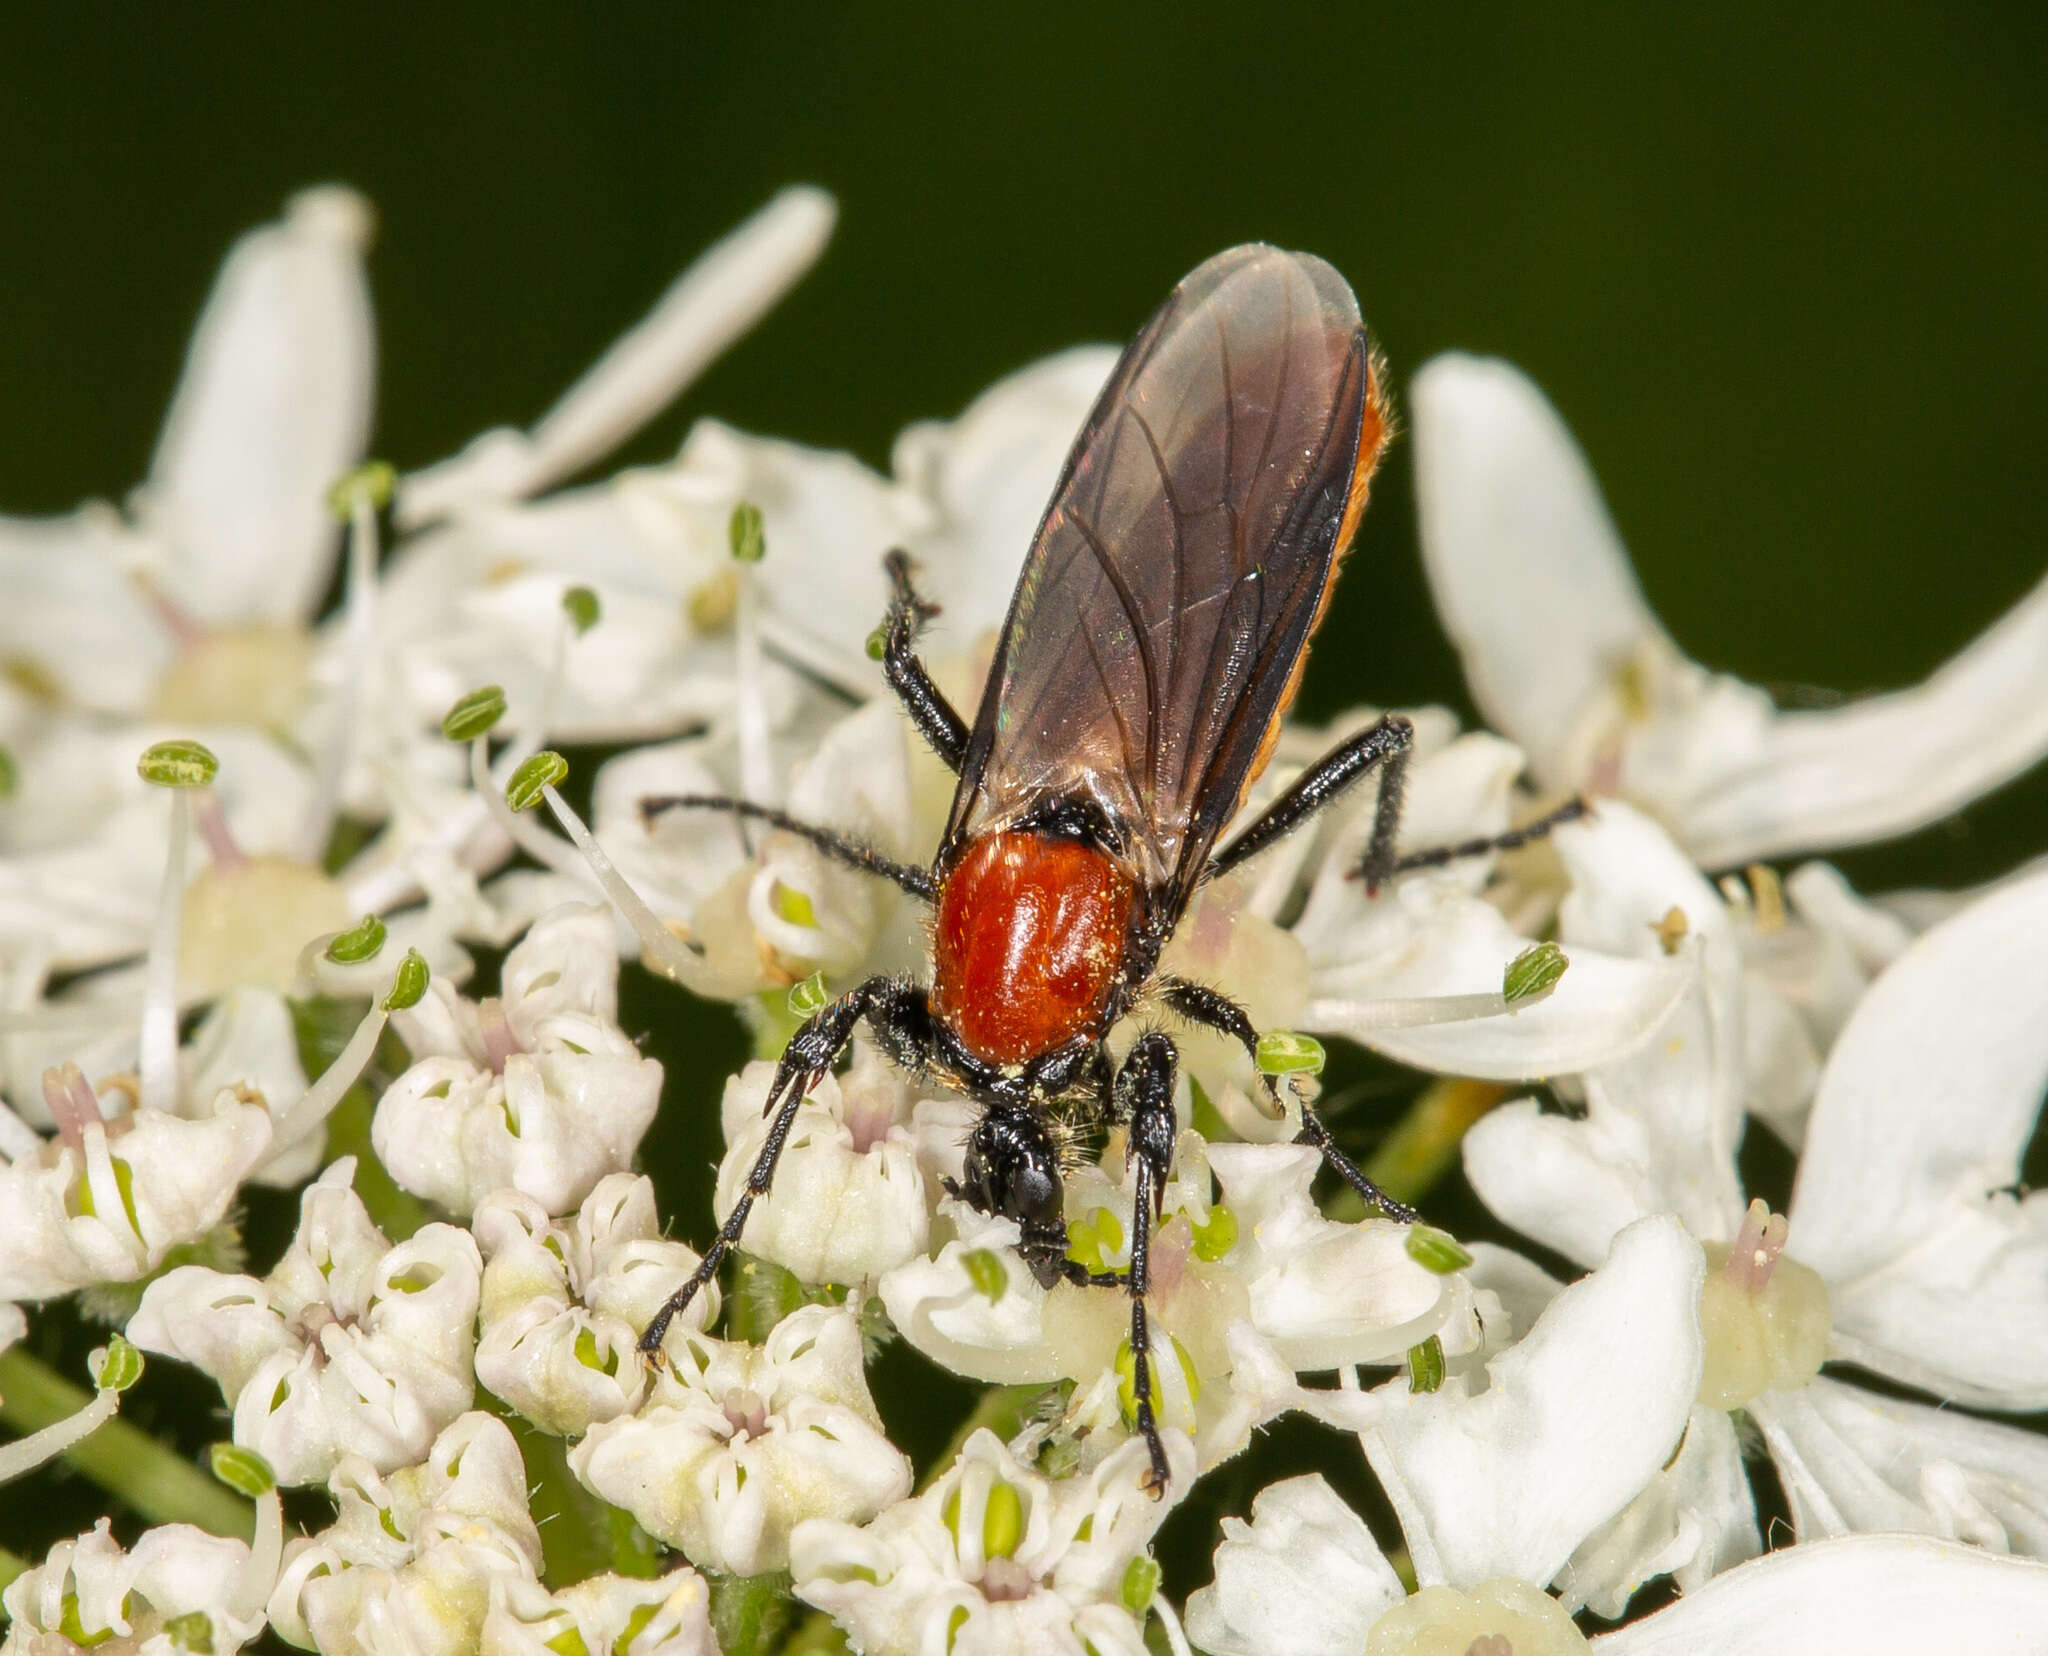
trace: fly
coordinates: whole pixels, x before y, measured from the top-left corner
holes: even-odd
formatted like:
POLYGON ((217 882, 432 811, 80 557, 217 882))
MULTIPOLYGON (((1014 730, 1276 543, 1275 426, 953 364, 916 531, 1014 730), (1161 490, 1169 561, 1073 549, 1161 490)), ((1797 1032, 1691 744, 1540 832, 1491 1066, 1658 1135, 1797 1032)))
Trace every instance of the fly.
MULTIPOLYGON (((1370 772, 1380 779, 1373 829, 1356 874, 1374 885, 1411 868, 1523 842, 1583 809, 1577 803, 1501 839, 1397 857, 1394 844, 1413 729, 1390 715, 1336 747, 1220 849, 1217 843, 1270 756, 1391 429, 1384 371, 1345 279, 1318 257, 1250 244, 1214 256, 1182 281, 1124 352, 1075 443, 1027 556, 973 724, 959 717, 916 656, 916 637, 937 610, 919 598, 906 556, 888 555, 891 601, 882 629, 884 674, 918 730, 959 778, 945 834, 929 867, 899 864, 840 834, 740 799, 692 795, 643 801, 647 813, 679 805, 723 810, 791 830, 839 861, 892 882, 932 904, 931 982, 873 976, 822 1007, 787 1042, 763 1110, 776 1118, 744 1190, 696 1273, 649 1322, 639 1349, 656 1357, 667 1327, 737 1244, 753 1203, 766 1195, 802 1098, 829 1069, 863 1018, 894 1062, 960 1092, 981 1106, 953 1195, 1019 1226, 1018 1252, 1039 1283, 1113 1286, 1129 1295, 1136 1425, 1150 1447, 1149 1489, 1162 1493, 1169 1474, 1152 1407, 1147 1311, 1149 1224, 1135 1224, 1128 1269, 1093 1273, 1069 1257, 1055 1109, 1125 1126, 1138 1212, 1157 1224, 1172 1167, 1177 1049, 1165 1032, 1146 1030, 1114 1064, 1105 1037, 1141 1004, 1160 1006, 1257 1052, 1258 1034, 1244 1010, 1219 991, 1157 971, 1163 949, 1200 885, 1255 856, 1370 772)), ((1417 1216, 1365 1178, 1304 1101, 1300 1134, 1368 1204, 1401 1221, 1417 1216)))

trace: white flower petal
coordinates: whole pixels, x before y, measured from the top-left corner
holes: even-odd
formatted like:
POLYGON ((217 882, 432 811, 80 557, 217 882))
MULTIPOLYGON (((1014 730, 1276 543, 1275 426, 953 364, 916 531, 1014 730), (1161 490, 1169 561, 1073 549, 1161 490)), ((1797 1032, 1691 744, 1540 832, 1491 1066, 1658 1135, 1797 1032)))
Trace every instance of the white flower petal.
POLYGON ((1216 1656, 1357 1656, 1374 1622, 1403 1597, 1403 1588, 1363 1522, 1317 1474, 1271 1484, 1254 1498, 1251 1520, 1223 1518, 1223 1541, 1215 1553, 1215 1580, 1189 1597, 1185 1619, 1190 1639, 1216 1656))
POLYGON ((490 1608, 481 1630, 480 1656, 551 1656, 567 1648, 595 1653, 631 1651, 631 1656, 721 1656, 710 1621, 710 1592, 703 1578, 688 1567, 676 1567, 651 1580, 607 1574, 594 1576, 551 1594, 542 1584, 508 1574, 492 1577, 490 1608))
POLYGON ((2015 1196, 2020 1163, 2048 1083, 2048 1021, 2041 1018, 2037 990, 2048 977, 2048 875, 2001 889, 1919 940, 1874 984, 1842 1033, 1821 1079, 1791 1209, 1791 1253, 1827 1278, 1839 1336, 1856 1342, 1860 1361, 1959 1399, 2018 1409, 2048 1405, 2048 1193, 2015 1196))
POLYGON ((1460 652, 1475 698, 1489 723, 1520 743, 1544 787, 1569 791, 1583 782, 1574 740, 1584 719, 1646 644, 1664 642, 1663 631, 1646 605, 1586 461, 1557 413, 1524 374, 1503 362, 1450 353, 1433 359, 1415 376, 1410 393, 1416 452, 1416 488, 1424 557, 1439 615, 1460 652))
MULTIPOLYGON (((240 987, 228 991, 206 1015, 180 1057, 186 1110, 229 1089, 258 1095, 275 1123, 305 1096, 307 1083, 289 1007, 283 997, 267 989, 240 987)), ((325 1144, 324 1124, 286 1144, 274 1144, 255 1177, 258 1183, 294 1190, 318 1172, 325 1144)))
POLYGON ((2048 1446, 2039 1435, 1943 1409, 1890 1399, 1821 1376, 1797 1392, 1767 1392, 1750 1406, 1788 1493, 1800 1541, 1853 1532, 1916 1532, 2040 1558, 2048 1555, 2048 1446))
POLYGON ((1599 1656, 1753 1656, 1759 1652, 1797 1652, 1801 1656, 1919 1656, 1944 1648, 2032 1656, 2048 1647, 2048 1566, 1989 1555, 1972 1548, 1915 1537, 1857 1536, 1776 1551, 1717 1577, 1658 1614, 1600 1637, 1593 1644, 1599 1656))
POLYGON ((1396 944, 1368 957, 1315 963, 1315 993, 1303 1021, 1309 1030, 1346 1035, 1403 1063, 1438 1072, 1501 1080, 1530 1079, 1594 1068, 1641 1046, 1679 1003, 1692 973, 1680 962, 1622 960, 1590 949, 1567 949, 1570 964, 1550 998, 1519 1011, 1466 1021, 1402 1029, 1376 1027, 1371 1008, 1378 1001, 1500 992, 1505 968, 1531 941, 1515 932, 1497 909, 1451 882, 1409 880, 1389 895, 1409 908, 1414 928, 1396 944))
POLYGON ((910 1493, 910 1463, 883 1436, 864 1377, 858 1321, 845 1309, 807 1305, 783 1319, 759 1348, 692 1333, 670 1338, 677 1353, 638 1414, 598 1423, 570 1453, 570 1468, 595 1494, 631 1512, 642 1525, 705 1568, 747 1575, 788 1567, 790 1531, 803 1519, 828 1516, 864 1521, 910 1493))
POLYGON ((1734 1160, 1743 1125, 1745 1062, 1741 961, 1723 903, 1659 826, 1623 803, 1603 803, 1593 821, 1560 828, 1557 848, 1575 883, 1560 908, 1560 934, 1566 940, 1661 963, 1666 953, 1658 929, 1674 908, 1685 917, 1686 931, 1677 959, 1694 977, 1693 987, 1653 1040, 1587 1078, 1588 1118, 1603 1118, 1590 1132, 1626 1142, 1640 1161, 1645 1206, 1675 1211, 1697 1237, 1716 1241, 1732 1235, 1745 1206, 1734 1160))
POLYGON ((536 493, 605 455, 666 407, 697 375, 762 317, 814 263, 831 235, 837 212, 832 196, 812 185, 784 188, 755 214, 704 252, 670 285, 647 316, 614 343, 526 435, 504 430, 487 433, 460 456, 405 479, 398 507, 400 521, 409 527, 478 501, 515 498, 536 493))
POLYGON ((1641 1122, 1623 1110, 1589 1107, 1585 1120, 1544 1114, 1534 1098, 1500 1105, 1476 1122, 1462 1141, 1463 1167, 1475 1190, 1497 1216, 1517 1230, 1589 1269, 1603 1259, 1619 1230, 1664 1206, 1651 1148, 1641 1122))
POLYGON ((157 1110, 138 1110, 108 1127, 89 1123, 79 1147, 60 1144, 11 1163, 0 1162, 0 1300, 41 1300, 94 1284, 137 1280, 156 1268, 173 1247, 197 1240, 221 1221, 243 1178, 269 1152, 272 1120, 263 1108, 222 1093, 203 1117, 191 1121, 157 1110))
POLYGON ((929 596, 943 608, 930 636, 942 650, 971 651, 982 631, 999 627, 1006 613, 1016 573, 1057 482, 1063 462, 1119 353, 1112 347, 1082 345, 1040 360, 996 383, 952 421, 915 423, 899 434, 892 456, 894 475, 937 508, 934 524, 911 540, 929 596))
POLYGON ((171 659, 172 643, 163 621, 150 608, 129 567, 139 553, 138 539, 106 506, 87 506, 66 517, 36 520, 0 518, 0 588, 9 598, 0 611, 0 657, 30 676, 47 680, 66 705, 95 712, 141 715, 152 705, 159 677, 171 659))
POLYGON ((194 619, 209 625, 304 621, 325 591, 340 530, 324 499, 329 486, 360 458, 369 428, 374 364, 373 326, 361 259, 371 228, 369 207, 351 191, 331 185, 294 196, 283 222, 248 233, 229 253, 199 326, 137 510, 145 527, 164 541, 167 596, 194 619))
POLYGON ((1218 1144, 1208 1147, 1208 1159, 1238 1226, 1238 1241, 1226 1262, 1243 1278, 1255 1327, 1295 1370, 1322 1370, 1392 1360, 1438 1331, 1450 1309, 1449 1279, 1420 1266, 1407 1252, 1410 1227, 1375 1218, 1344 1225, 1324 1218, 1310 1196, 1310 1186, 1323 1161, 1314 1146, 1218 1144))
POLYGON ((1758 1554, 1762 1549, 1753 1500, 1733 1420, 1725 1411, 1694 1408, 1679 1453, 1623 1511, 1584 1542, 1557 1580, 1567 1608, 1588 1607, 1607 1620, 1620 1620, 1635 1589, 1657 1575, 1672 1573, 1681 1591, 1691 1593, 1714 1576, 1758 1554))
POLYGON ((93 1531, 56 1545, 40 1565, 23 1571, 5 1590, 4 1603, 10 1623, 5 1649, 23 1654, 96 1648, 115 1653, 188 1649, 191 1629, 204 1626, 213 1650, 225 1656, 259 1635, 262 1617, 248 1615, 236 1601, 250 1553, 242 1541, 213 1536, 189 1524, 169 1524, 146 1530, 126 1551, 112 1539, 108 1520, 102 1519, 93 1531), (175 1638, 165 1624, 182 1617, 186 1633, 175 1638))
POLYGON ((301 1224, 291 1246, 265 1282, 191 1266, 174 1269, 149 1285, 127 1332, 138 1345, 191 1361, 217 1379, 234 1410, 235 1442, 263 1453, 283 1486, 322 1481, 346 1455, 359 1454, 383 1470, 409 1465, 427 1453, 438 1432, 467 1408, 473 1397, 472 1350, 482 1262, 470 1234, 444 1224, 428 1224, 395 1248, 376 1230, 351 1187, 354 1158, 341 1158, 301 1194, 301 1224))
MULTIPOLYGON (((788 1269, 806 1284, 868 1285, 907 1260, 923 1259, 929 1224, 926 1191, 911 1130, 883 1115, 877 1120, 844 1096, 837 1077, 826 1075, 803 1102, 783 1144, 772 1189, 753 1207, 746 1229, 747 1248, 788 1269)), ((727 1083, 725 1112, 744 1121, 720 1164, 713 1213, 722 1224, 736 1205, 774 1123, 761 1109, 776 1066, 757 1062, 727 1083)))
POLYGON ((1469 1586, 1504 1575, 1546 1585, 1591 1533, 1635 1497, 1672 1455, 1692 1406, 1703 1358, 1696 1310, 1704 1266, 1699 1248, 1675 1220, 1653 1216, 1622 1231, 1605 1266, 1560 1293, 1524 1340, 1487 1362, 1487 1389, 1467 1396, 1465 1378, 1454 1375, 1437 1394, 1393 1395, 1361 1441, 1402 1522, 1421 1582, 1469 1586))
POLYGON ((1739 770, 1730 769, 1685 812, 1684 838, 1706 866, 1718 867, 1792 852, 1887 839, 1938 820, 2035 764, 2048 749, 2048 580, 2044 580, 1986 632, 1915 688, 1851 702, 1838 708, 1776 713, 1739 770))
POLYGON ((940 1203, 940 1217, 950 1219, 960 1232, 931 1259, 913 1258, 884 1274, 876 1290, 895 1326, 913 1347, 950 1370, 977 1380, 1006 1384, 1050 1381, 1060 1376, 1059 1362, 1041 1327, 1045 1295, 1014 1250, 1019 1234, 1015 1221, 979 1215, 963 1203, 947 1198, 940 1203), (970 1256, 992 1253, 1003 1271, 993 1300, 969 1271, 970 1256))

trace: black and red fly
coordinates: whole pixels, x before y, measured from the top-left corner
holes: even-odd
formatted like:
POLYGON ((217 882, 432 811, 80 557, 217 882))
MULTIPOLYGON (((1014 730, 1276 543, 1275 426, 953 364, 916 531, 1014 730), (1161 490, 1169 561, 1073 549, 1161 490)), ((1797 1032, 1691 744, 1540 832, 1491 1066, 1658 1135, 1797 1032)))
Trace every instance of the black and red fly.
MULTIPOLYGON (((1400 857, 1394 847, 1412 726, 1389 715, 1329 753, 1219 850, 1217 842, 1269 758, 1391 428, 1383 371, 1345 279, 1315 256, 1250 244, 1215 256, 1183 280, 1124 352, 1076 441, 1026 559, 973 724, 960 719, 914 654, 919 629, 936 611, 918 598, 907 558, 891 553, 884 672, 918 730, 960 778, 944 837, 929 868, 896 863, 839 834, 742 800, 698 795, 644 801, 648 813, 680 805, 724 810, 777 825, 933 904, 930 987, 899 976, 873 976, 822 1007, 788 1041, 766 1099, 775 1121, 743 1192, 696 1273, 648 1324, 640 1350, 657 1355, 669 1322, 716 1271, 770 1182, 799 1105, 865 1019, 892 1060, 979 1103, 956 1196, 1019 1225, 1019 1252, 1039 1282, 1115 1286, 1129 1295, 1136 1425, 1150 1446, 1152 1490, 1162 1491, 1168 1472, 1154 1417, 1147 1331, 1148 1225, 1135 1224, 1127 1271, 1093 1273, 1069 1257, 1056 1111, 1125 1126, 1138 1212, 1157 1221, 1174 1154, 1176 1047, 1160 1029, 1141 1033, 1116 1065, 1105 1038, 1125 1016, 1157 1006, 1258 1049, 1247 1013, 1220 992, 1157 971, 1164 947, 1200 885, 1256 855, 1371 770, 1381 777, 1374 825, 1357 874, 1368 881, 1534 837, 1577 806, 1506 837, 1400 857)), ((1363 1176, 1304 1103, 1300 1133, 1369 1204, 1398 1219, 1415 1217, 1363 1176)))

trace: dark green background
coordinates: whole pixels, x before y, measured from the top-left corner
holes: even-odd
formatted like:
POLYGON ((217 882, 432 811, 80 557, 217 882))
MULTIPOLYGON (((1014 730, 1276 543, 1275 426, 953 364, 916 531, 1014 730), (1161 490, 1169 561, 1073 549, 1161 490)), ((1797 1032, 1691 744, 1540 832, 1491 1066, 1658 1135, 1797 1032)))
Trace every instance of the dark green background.
MULTIPOLYGON (((1585 443, 1659 613, 1696 657, 1790 692, 1855 692, 1917 680, 2027 590, 2044 568, 2041 388, 2048 375, 2048 16, 2031 7, 1582 8, 1283 11, 1273 6, 876 8, 746 7, 105 9, 61 17, 17 7, 0 26, 0 512, 57 511, 140 478, 197 309, 227 243, 308 181, 343 178, 374 198, 382 224, 372 266, 382 354, 376 451, 406 468, 444 456, 487 425, 530 421, 703 245, 791 179, 837 191, 842 228, 813 277, 630 452, 659 458, 699 412, 883 461, 903 422, 955 411, 992 379, 1049 349, 1127 334, 1180 274, 1220 246, 1256 237, 1318 250, 1350 275, 1397 375, 1450 346, 1506 353, 1545 385, 1585 443)), ((1306 709, 1465 697, 1419 579, 1406 449, 1398 449, 1308 676, 1306 709)), ((729 1023, 641 980, 625 1009, 671 1065, 666 1113, 646 1151, 682 1234, 703 1238, 715 1129, 703 1099, 742 1050, 729 1023)), ((1981 879, 2048 845, 2048 778, 2038 774, 1910 842, 1841 859, 1865 885, 1981 879)), ((1267 1478, 1321 1464, 1356 1492, 1356 1453, 1330 1437, 1283 1428, 1260 1461, 1217 1478, 1167 1535, 1173 1589, 1204 1580, 1213 1519, 1267 1478)), ((885 1410, 926 1453, 944 1438, 927 1369, 898 1351, 878 1379, 885 1410)), ((132 1413, 203 1443, 212 1389, 157 1363, 132 1413)), ((1754 1134, 1751 1173, 1781 1201, 1789 1168, 1754 1134)), ((1483 1223, 1466 1194, 1447 1188, 1432 1215, 1469 1232, 1483 1223)), ((291 1222, 258 1206, 251 1232, 266 1265, 291 1222)), ((69 1486, 66 1516, 86 1522, 102 1498, 69 1486)), ((49 1541, 41 1520, 0 1539, 49 1541)))
MULTIPOLYGON (((1660 613, 1697 657, 1769 684, 1852 692, 1916 679, 2012 602, 2043 569, 2040 389, 2048 375, 2048 15, 2033 7, 1527 8, 1028 7, 1011 10, 750 5, 647 8, 112 8, 11 14, 0 72, 0 511, 54 510, 126 489, 142 472, 196 309, 228 240, 310 179, 345 178, 375 198, 383 227, 372 265, 383 349, 377 451, 406 466, 444 456, 485 426, 535 416, 694 251, 790 179, 816 179, 839 193, 843 227, 814 276, 635 450, 668 453, 695 411, 881 459, 902 422, 955 409, 1004 370, 1074 340, 1124 337, 1182 271, 1229 242, 1258 236, 1323 252, 1350 276, 1400 378, 1439 348, 1504 352, 1544 383, 1586 444, 1660 613)), ((1309 709, 1460 694, 1417 578, 1405 454, 1398 451, 1309 679, 1309 709)), ((1907 855, 1856 866, 1870 880, 1987 873, 2044 841, 2040 783, 1907 855)))

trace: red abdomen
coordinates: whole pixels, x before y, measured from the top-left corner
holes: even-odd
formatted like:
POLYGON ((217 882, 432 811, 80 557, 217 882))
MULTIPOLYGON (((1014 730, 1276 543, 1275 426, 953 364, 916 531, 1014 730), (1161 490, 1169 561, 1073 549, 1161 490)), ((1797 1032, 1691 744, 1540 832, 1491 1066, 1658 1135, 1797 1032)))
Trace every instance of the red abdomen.
POLYGON ((1097 1026, 1120 968, 1133 899, 1132 882, 1108 856, 1086 843, 1023 831, 1001 831, 978 840, 948 875, 937 900, 934 937, 933 1009, 972 1052, 991 1063, 1017 1063, 1048 1051, 1097 1026))

